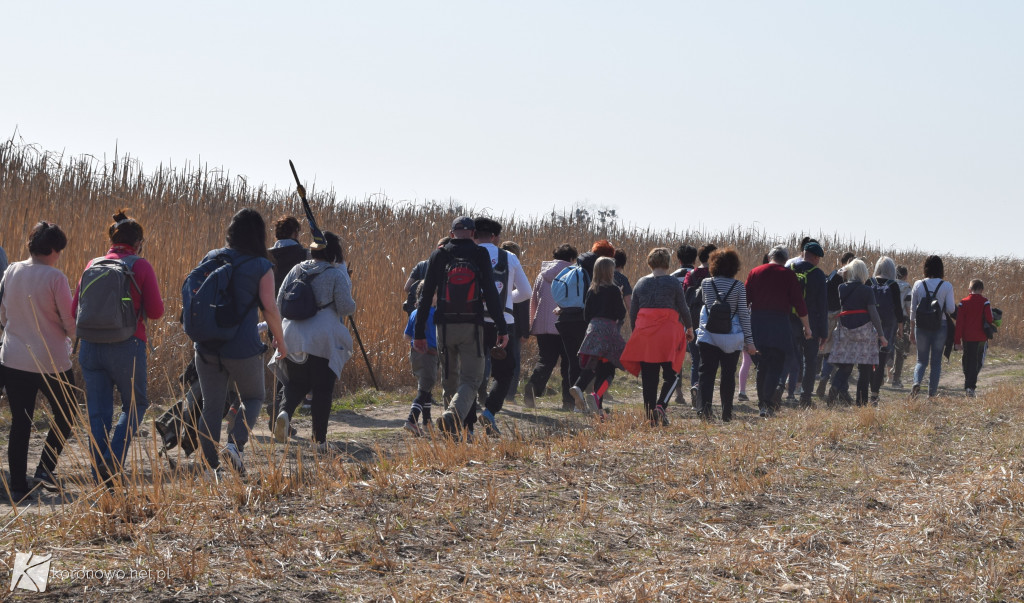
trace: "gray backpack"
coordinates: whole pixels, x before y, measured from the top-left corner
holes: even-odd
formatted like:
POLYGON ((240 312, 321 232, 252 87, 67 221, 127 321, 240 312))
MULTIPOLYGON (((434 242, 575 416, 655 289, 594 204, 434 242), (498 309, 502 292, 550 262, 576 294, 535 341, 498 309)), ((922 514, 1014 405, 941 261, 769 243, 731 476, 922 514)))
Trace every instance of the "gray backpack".
POLYGON ((95 343, 113 343, 125 341, 134 335, 138 326, 138 317, 130 292, 132 285, 141 292, 134 276, 133 265, 140 257, 132 255, 121 259, 97 258, 83 273, 80 285, 76 318, 76 333, 78 338, 95 343))

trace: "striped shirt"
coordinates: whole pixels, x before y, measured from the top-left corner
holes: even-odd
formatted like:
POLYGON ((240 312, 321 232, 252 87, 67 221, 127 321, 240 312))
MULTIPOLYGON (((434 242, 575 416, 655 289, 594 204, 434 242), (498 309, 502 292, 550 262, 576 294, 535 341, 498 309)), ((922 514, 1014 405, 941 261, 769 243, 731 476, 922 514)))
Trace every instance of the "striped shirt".
POLYGON ((738 315, 740 324, 744 337, 744 344, 753 344, 748 303, 747 304, 746 289, 744 283, 732 278, 720 276, 704 278, 701 285, 702 296, 705 304, 709 309, 716 302, 715 288, 724 302, 728 303, 732 310, 732 315, 738 315))

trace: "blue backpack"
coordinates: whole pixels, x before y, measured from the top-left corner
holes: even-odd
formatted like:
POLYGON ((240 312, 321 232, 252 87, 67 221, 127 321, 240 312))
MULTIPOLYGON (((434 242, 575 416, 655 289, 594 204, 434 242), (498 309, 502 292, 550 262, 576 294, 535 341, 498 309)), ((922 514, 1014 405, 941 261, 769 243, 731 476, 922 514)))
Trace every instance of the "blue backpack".
POLYGON ((258 295, 254 297, 250 305, 240 312, 234 296, 233 279, 234 268, 243 264, 255 256, 250 256, 240 261, 237 265, 233 264, 231 256, 226 253, 222 253, 203 261, 189 273, 182 286, 182 320, 185 332, 195 343, 203 343, 216 347, 234 338, 243 318, 259 300, 258 295))
POLYGON ((553 299, 560 308, 584 308, 584 299, 590 284, 590 276, 582 266, 576 264, 565 268, 552 280, 551 289, 553 299))

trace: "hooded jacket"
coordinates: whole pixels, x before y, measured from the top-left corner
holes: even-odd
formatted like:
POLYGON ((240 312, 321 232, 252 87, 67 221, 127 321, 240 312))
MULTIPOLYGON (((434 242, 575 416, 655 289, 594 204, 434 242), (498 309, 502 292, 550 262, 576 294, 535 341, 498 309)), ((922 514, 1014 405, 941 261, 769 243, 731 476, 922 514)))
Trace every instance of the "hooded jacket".
POLYGON ((534 282, 530 305, 530 334, 535 335, 559 335, 555 325, 557 315, 553 312, 557 307, 551 293, 551 284, 554 278, 565 268, 572 264, 563 260, 546 260, 542 262, 541 269, 534 282))

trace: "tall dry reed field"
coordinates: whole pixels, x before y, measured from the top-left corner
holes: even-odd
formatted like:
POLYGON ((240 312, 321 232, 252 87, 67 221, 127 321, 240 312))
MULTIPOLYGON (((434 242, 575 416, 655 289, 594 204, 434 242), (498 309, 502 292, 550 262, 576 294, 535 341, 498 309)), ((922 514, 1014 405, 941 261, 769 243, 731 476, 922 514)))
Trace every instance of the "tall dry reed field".
MULTIPOLYGON (((185 275, 209 249, 222 246, 230 216, 243 207, 256 208, 270 225, 277 216, 288 213, 302 217, 301 205, 291 191, 270 191, 206 166, 164 167, 146 172, 138 162, 124 155, 105 162, 92 157, 69 158, 10 140, 0 146, 0 242, 13 262, 27 256, 25 237, 34 223, 43 219, 61 224, 70 240, 59 266, 74 284, 88 260, 107 251, 106 229, 117 208, 126 207, 146 227, 146 256, 154 265, 168 307, 164 319, 150 326, 154 348, 150 361, 154 393, 161 392, 161 383, 173 383, 187 361, 190 347, 177 321, 180 310, 180 285, 185 275)), ((322 228, 337 232, 346 243, 358 309, 354 318, 378 380, 385 389, 414 383, 407 369, 407 345, 402 336, 406 316, 400 307, 405 295, 401 288, 411 268, 430 253, 438 239, 447 234, 453 218, 474 208, 456 203, 411 204, 373 196, 361 202, 337 198, 333 191, 311 189, 310 202, 322 228)), ((801 233, 776 234, 736 228, 726 232, 645 230, 574 208, 544 216, 521 216, 511 207, 488 212, 504 224, 503 239, 518 242, 524 249, 522 263, 531 280, 556 246, 568 242, 585 251, 595 239, 607 238, 631 258, 625 272, 634 281, 648 272, 644 259, 652 247, 665 246, 673 249, 683 241, 698 246, 705 242, 735 246, 742 257, 744 275, 773 244, 787 244, 793 249, 801 233)), ((1024 312, 1019 283, 1024 279, 1024 264, 1016 258, 944 257, 947 277, 963 295, 970 278, 983 278, 992 303, 1007 313, 1000 340, 1017 343, 1024 334, 1020 318, 1024 312)), ((823 260, 830 269, 841 251, 852 251, 872 262, 883 253, 910 267, 911 280, 919 277, 928 242, 921 242, 922 249, 905 250, 909 241, 882 249, 864 242, 843 240, 831 235, 823 214, 822 231, 813 233, 831 253, 823 260)), ((369 386, 369 373, 358 355, 346 367, 341 386, 348 389, 369 386)), ((666 215, 666 222, 684 222, 693 211, 681 208, 677 215, 666 215)), ((946 245, 946 240, 934 241, 936 248, 946 245)))

